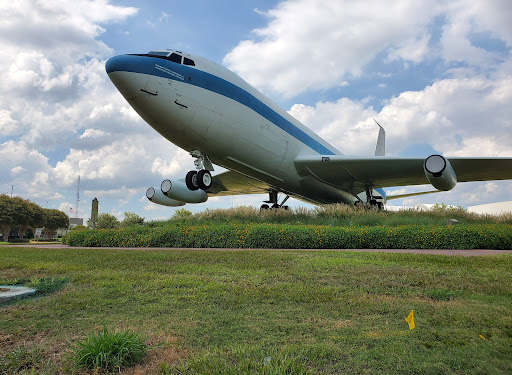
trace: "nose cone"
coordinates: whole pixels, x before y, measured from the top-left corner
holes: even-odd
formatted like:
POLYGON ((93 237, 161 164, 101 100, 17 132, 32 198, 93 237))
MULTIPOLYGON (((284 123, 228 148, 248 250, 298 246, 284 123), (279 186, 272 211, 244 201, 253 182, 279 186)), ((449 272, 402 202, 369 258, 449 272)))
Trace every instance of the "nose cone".
POLYGON ((126 60, 123 55, 118 55, 120 56, 115 56, 108 59, 105 66, 107 74, 109 74, 116 71, 125 71, 126 65, 126 60))
POLYGON ((135 99, 137 96, 141 95, 141 91, 146 85, 148 77, 144 70, 145 66, 143 58, 145 57, 129 55, 119 55, 108 59, 105 65, 106 71, 109 77, 116 87, 128 101, 135 99))

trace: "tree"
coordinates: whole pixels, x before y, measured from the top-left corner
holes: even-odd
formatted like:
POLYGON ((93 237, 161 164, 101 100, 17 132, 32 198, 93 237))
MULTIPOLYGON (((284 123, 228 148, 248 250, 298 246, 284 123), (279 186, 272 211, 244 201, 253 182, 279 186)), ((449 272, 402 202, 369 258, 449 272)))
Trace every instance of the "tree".
POLYGON ((45 226, 46 221, 46 217, 42 208, 38 205, 28 200, 23 200, 26 212, 26 215, 23 220, 19 223, 18 230, 18 236, 23 239, 26 230, 30 228, 34 233, 36 228, 45 226))
MULTIPOLYGON (((98 215, 98 216, 95 227, 97 229, 109 229, 118 228, 120 224, 119 220, 113 215, 106 213, 105 213, 98 215)), ((88 225, 92 225, 93 224, 88 221, 88 225)))
POLYGON ((20 235, 20 227, 24 229, 28 226, 28 223, 30 219, 31 212, 26 200, 25 200, 20 197, 14 197, 10 198, 13 205, 13 227, 18 227, 18 235, 23 238, 24 230, 20 235))
POLYGON ((47 236, 52 237, 55 235, 55 231, 60 228, 69 228, 69 217, 63 212, 59 210, 55 209, 43 209, 46 219, 45 229, 47 236))
POLYGON ((134 213, 128 212, 124 212, 125 217, 121 224, 123 227, 127 227, 137 225, 144 225, 144 222, 145 218, 141 217, 138 215, 134 213))
POLYGON ((18 235, 22 238, 24 234, 32 215, 32 210, 29 204, 30 202, 19 197, 10 197, 4 194, 0 196, 0 227, 5 241, 8 241, 9 236, 13 228, 18 227, 18 235))
POLYGON ((32 229, 32 230, 35 234, 35 229, 44 227, 46 224, 46 216, 43 208, 36 204, 32 202, 29 202, 30 205, 32 210, 31 220, 30 220, 28 228, 32 229))
POLYGON ((3 235, 4 241, 8 241, 9 235, 14 224, 14 203, 10 197, 3 193, 0 197, 0 229, 3 235))

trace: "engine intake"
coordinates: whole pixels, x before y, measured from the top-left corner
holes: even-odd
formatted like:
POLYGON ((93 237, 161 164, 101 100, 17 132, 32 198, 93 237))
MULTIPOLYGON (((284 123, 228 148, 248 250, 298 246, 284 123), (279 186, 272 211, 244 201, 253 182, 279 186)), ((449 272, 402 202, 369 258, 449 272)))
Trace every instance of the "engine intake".
POLYGON ((167 179, 162 182, 161 187, 161 192, 167 197, 175 200, 184 202, 189 203, 201 203, 207 201, 208 197, 207 193, 202 190, 191 190, 187 187, 185 183, 180 181, 171 182, 171 181, 167 179))
POLYGON ((162 205, 173 207, 176 207, 185 205, 185 202, 175 200, 170 198, 166 196, 160 191, 157 190, 152 187, 149 187, 146 192, 146 196, 151 202, 156 203, 162 205))
POLYGON ((450 163, 447 159, 440 155, 431 155, 425 160, 424 165, 424 171, 427 178, 431 185, 437 189, 443 191, 447 191, 452 190, 455 186, 457 182, 457 178, 455 173, 450 163))

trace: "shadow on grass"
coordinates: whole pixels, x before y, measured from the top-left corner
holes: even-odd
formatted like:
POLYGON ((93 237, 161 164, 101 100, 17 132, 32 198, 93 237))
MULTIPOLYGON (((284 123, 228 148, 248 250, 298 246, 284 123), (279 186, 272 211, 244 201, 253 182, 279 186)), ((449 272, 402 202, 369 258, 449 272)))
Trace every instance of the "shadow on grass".
MULTIPOLYGON (((35 298, 47 295, 58 291, 62 289, 69 283, 69 279, 61 277, 46 277, 44 278, 28 278, 4 279, 0 279, 0 285, 13 286, 24 286, 30 288, 36 289, 36 293, 32 295, 26 297, 22 299, 31 298, 35 298)), ((15 299, 4 302, 0 302, 0 307, 13 304, 20 300, 20 299, 15 299)))

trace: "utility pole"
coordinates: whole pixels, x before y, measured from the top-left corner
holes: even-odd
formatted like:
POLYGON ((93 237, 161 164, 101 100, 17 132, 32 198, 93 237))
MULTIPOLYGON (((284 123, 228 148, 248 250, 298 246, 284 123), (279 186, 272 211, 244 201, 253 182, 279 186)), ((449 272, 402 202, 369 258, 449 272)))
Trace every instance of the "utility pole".
POLYGON ((14 185, 11 184, 11 199, 13 195, 13 191, 14 185))
POLYGON ((79 196, 80 188, 80 176, 79 174, 78 179, 77 193, 76 204, 76 208, 75 217, 78 218, 79 216, 79 208, 80 194, 79 196))

